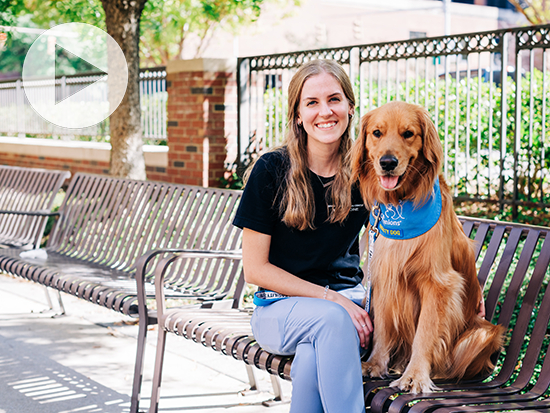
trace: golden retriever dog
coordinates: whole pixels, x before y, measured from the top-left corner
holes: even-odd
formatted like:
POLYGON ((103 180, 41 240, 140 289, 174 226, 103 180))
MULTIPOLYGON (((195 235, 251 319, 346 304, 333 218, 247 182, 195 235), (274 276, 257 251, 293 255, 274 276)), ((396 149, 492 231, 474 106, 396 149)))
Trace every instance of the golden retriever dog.
POLYGON ((460 223, 454 212, 451 193, 441 174, 443 150, 439 137, 427 111, 418 106, 402 102, 391 102, 366 114, 361 121, 361 132, 352 149, 353 178, 358 180, 363 199, 369 208, 386 207, 384 218, 393 219, 390 224, 414 220, 414 215, 404 216, 403 208, 409 205, 410 212, 433 206, 415 225, 429 225, 425 232, 407 239, 400 229, 378 224, 379 235, 374 244, 373 255, 369 265, 372 285, 372 314, 374 321, 373 349, 368 361, 363 363, 363 375, 374 377, 384 377, 391 371, 401 374, 400 378, 392 382, 391 386, 415 393, 437 390, 432 379, 461 379, 471 378, 494 367, 489 357, 502 347, 504 328, 492 324, 478 315, 482 291, 476 276, 475 257, 472 242, 464 233, 460 223), (386 237, 391 232, 398 237, 386 237))

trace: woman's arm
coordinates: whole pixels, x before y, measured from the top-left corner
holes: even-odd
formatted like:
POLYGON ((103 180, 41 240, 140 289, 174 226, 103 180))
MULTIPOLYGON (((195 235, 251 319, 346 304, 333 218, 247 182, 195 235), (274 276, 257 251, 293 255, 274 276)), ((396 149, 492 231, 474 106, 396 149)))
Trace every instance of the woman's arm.
POLYGON ((301 279, 274 265, 269 262, 269 255, 271 236, 245 228, 243 228, 243 261, 245 278, 247 282, 284 295, 308 297, 330 300, 344 307, 349 314, 359 334, 361 346, 367 349, 373 328, 369 315, 366 311, 336 291, 328 290, 325 297, 325 288, 301 279))

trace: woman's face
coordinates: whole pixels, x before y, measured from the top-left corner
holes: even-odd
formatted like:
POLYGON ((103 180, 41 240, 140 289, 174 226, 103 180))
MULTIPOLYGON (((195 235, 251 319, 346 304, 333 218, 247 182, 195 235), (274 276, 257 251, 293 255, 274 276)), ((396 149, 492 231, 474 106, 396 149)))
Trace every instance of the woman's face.
POLYGON ((307 79, 303 86, 298 107, 298 122, 302 124, 308 136, 308 145, 315 145, 319 144, 330 145, 339 144, 340 139, 349 125, 349 116, 353 114, 353 110, 348 101, 338 80, 330 74, 324 72, 307 79))

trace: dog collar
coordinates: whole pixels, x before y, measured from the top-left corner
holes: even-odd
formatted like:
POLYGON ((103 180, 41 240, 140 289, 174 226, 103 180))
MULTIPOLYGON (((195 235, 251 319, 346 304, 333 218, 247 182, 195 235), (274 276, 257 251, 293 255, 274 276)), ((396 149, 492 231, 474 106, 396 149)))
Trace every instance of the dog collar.
MULTIPOLYGON (((417 237, 427 232, 433 227, 440 217, 442 208, 442 201, 439 180, 436 179, 432 193, 429 198, 423 205, 416 207, 412 201, 399 201, 399 205, 387 204, 379 204, 380 210, 380 220, 378 224, 379 234, 387 238, 396 239, 409 239, 417 237)), ((369 219, 371 226, 375 223, 375 218, 371 212, 369 219)))

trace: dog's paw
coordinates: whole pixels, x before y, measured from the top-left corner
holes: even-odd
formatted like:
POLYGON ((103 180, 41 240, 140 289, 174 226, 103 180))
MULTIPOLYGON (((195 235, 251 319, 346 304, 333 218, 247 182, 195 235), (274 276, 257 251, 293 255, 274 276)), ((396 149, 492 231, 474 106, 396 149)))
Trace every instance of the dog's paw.
POLYGON ((429 377, 430 376, 421 378, 412 376, 413 375, 404 374, 402 377, 394 381, 390 385, 390 387, 397 387, 403 391, 407 391, 413 394, 434 392, 435 391, 440 390, 433 382, 429 377))
POLYGON ((387 376, 388 374, 387 366, 382 364, 376 363, 370 360, 366 362, 362 362, 362 372, 363 376, 368 377, 377 377, 382 378, 387 376))

